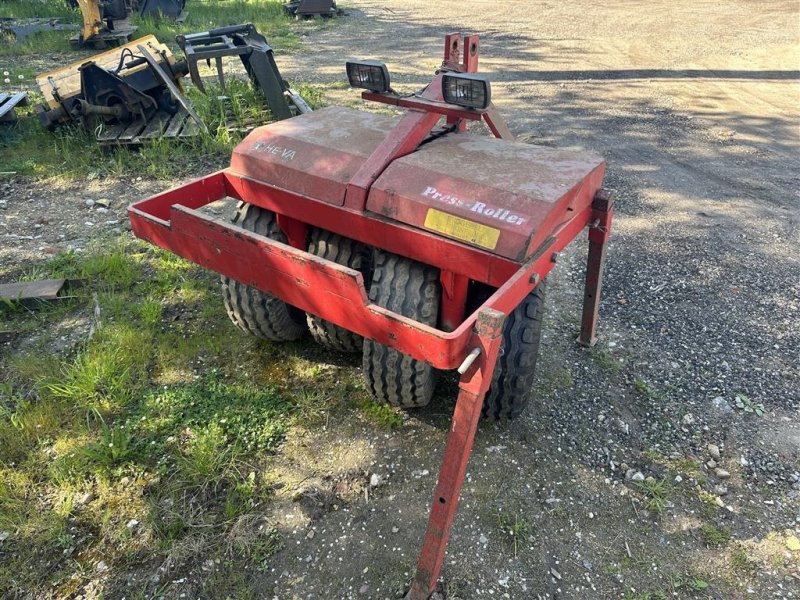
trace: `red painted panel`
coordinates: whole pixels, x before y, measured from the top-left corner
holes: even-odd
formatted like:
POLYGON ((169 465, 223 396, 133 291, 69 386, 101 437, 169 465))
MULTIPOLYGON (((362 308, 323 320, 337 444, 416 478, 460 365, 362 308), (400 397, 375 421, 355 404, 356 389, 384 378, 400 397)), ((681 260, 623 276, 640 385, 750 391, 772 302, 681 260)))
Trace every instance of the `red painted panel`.
POLYGON ((241 175, 328 203, 340 206, 344 203, 345 192, 347 183, 382 142, 397 122, 397 118, 341 107, 330 107, 264 126, 255 130, 235 148, 231 162, 231 170, 241 175))
POLYGON ((538 247, 556 226, 590 204, 593 196, 602 183, 604 164, 602 158, 589 152, 570 151, 518 143, 479 136, 467 133, 447 136, 426 145, 409 155, 394 161, 373 185, 367 204, 368 210, 423 229, 430 207, 500 231, 496 248, 489 251, 516 260, 522 260, 538 247))

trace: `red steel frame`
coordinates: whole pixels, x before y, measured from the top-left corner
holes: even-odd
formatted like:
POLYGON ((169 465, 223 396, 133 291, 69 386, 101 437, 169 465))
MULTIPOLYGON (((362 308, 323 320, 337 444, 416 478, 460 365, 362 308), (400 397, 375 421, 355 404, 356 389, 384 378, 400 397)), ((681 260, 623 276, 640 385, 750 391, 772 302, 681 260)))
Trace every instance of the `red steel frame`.
MULTIPOLYGON (((394 159, 414 151, 443 115, 460 130, 464 120, 485 120, 497 137, 511 137, 508 129, 493 107, 481 112, 442 104, 439 76, 421 97, 407 98, 364 92, 363 98, 396 104, 411 109, 348 184, 344 207, 338 207, 224 170, 129 206, 129 214, 135 235, 203 266, 278 297, 292 305, 441 369, 460 369, 459 392, 426 534, 408 599, 428 599, 437 582, 481 412, 483 400, 490 383, 502 337, 503 320, 553 268, 557 255, 585 228, 589 227, 589 247, 580 344, 594 345, 604 256, 614 210, 609 193, 599 189, 592 203, 555 228, 539 249, 522 264, 363 211, 368 191, 375 179, 394 159), (319 227, 439 268, 444 292, 442 302, 442 329, 435 329, 369 302, 361 273, 306 252, 305 239, 308 226, 319 227), (284 244, 233 225, 221 223, 198 209, 225 197, 237 198, 275 212, 290 243, 284 244), (496 292, 471 315, 463 316, 469 279, 480 281, 497 288, 496 292)), ((443 70, 477 70, 478 36, 447 35, 443 70)))

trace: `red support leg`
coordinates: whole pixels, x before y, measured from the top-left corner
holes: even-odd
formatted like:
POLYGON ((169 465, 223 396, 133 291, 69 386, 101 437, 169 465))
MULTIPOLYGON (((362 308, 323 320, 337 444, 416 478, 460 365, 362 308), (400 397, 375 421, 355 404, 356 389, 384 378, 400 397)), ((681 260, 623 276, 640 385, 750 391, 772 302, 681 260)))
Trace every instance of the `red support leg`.
POLYGON ((482 408, 483 399, 491 381, 502 337, 502 331, 505 315, 492 309, 480 312, 469 347, 480 349, 480 354, 473 364, 466 369, 459 382, 460 389, 443 457, 443 463, 436 488, 427 531, 418 562, 416 575, 407 600, 427 600, 434 589, 441 569, 453 521, 456 514, 458 501, 482 408))
POLYGON ((592 206, 593 211, 589 234, 589 250, 587 262, 586 276, 581 331, 578 341, 582 346, 591 347, 596 343, 596 328, 598 317, 598 310, 602 285, 602 274, 606 251, 606 243, 610 234, 611 223, 613 216, 613 203, 611 193, 601 188, 595 195, 592 206))

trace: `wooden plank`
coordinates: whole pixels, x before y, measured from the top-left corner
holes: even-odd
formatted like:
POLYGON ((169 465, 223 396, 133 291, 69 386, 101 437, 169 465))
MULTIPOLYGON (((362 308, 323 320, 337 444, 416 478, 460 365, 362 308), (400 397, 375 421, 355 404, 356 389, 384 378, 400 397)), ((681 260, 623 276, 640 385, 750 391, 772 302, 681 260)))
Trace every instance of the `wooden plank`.
MULTIPOLYGON (((153 52, 164 51, 170 64, 174 64, 175 60, 167 46, 159 41, 152 35, 148 35, 121 46, 93 56, 72 63, 62 68, 48 71, 37 76, 36 81, 44 97, 46 103, 52 108, 57 108, 59 104, 53 97, 53 83, 57 86, 60 95, 64 98, 68 98, 80 93, 80 73, 78 69, 81 65, 90 60, 94 61, 98 66, 110 70, 116 69, 119 63, 121 53, 126 49, 130 49, 133 53, 137 53, 136 46, 140 44, 146 45, 153 52)), ((146 64, 125 71, 129 74, 148 68, 146 64)))
POLYGON ((147 124, 144 120, 137 120, 130 124, 120 136, 119 135, 118 141, 122 143, 129 143, 142 132, 145 128, 147 124))
POLYGON ((188 119, 188 114, 183 112, 179 112, 173 116, 171 121, 169 125, 165 131, 163 137, 176 137, 180 132, 182 128, 184 123, 188 119))
POLYGON ((117 140, 122 133, 124 133, 127 127, 121 124, 119 124, 103 129, 97 136, 98 142, 113 142, 117 140))
POLYGON ((150 121, 142 132, 138 137, 138 140, 143 140, 156 139, 161 137, 171 117, 169 114, 162 111, 159 111, 150 121))
POLYGON ((65 283, 65 279, 50 279, 30 282, 18 282, 7 284, 0 284, 0 299, 7 301, 17 301, 22 302, 32 300, 56 300, 65 283))
POLYGON ((19 92, 13 95, 3 94, 0 98, 0 122, 12 122, 16 120, 16 114, 13 112, 17 105, 27 106, 27 92, 19 92))
POLYGON ((189 118, 186 121, 182 130, 179 135, 179 137, 184 138, 197 136, 202 130, 194 119, 189 118))

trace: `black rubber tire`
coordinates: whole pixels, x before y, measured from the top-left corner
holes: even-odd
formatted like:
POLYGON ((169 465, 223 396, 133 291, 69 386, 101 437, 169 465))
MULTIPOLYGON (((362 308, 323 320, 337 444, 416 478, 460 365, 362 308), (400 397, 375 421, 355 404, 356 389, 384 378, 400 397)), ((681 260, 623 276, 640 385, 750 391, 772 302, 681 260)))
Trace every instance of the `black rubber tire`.
MULTIPOLYGON (((266 340, 279 342, 297 340, 306 332, 306 320, 303 312, 275 297, 222 275, 221 282, 224 303, 229 317, 234 324, 247 333, 266 340)), ((248 203, 240 202, 233 223, 247 230, 286 244, 287 239, 279 227, 274 213, 248 203)))
POLYGON ((520 415, 531 399, 533 383, 538 355, 544 309, 546 281, 542 281, 517 307, 506 319, 503 331, 503 340, 490 387, 486 394, 482 411, 484 417, 494 420, 511 420, 520 415))
MULTIPOLYGON (((372 248, 353 240, 321 229, 312 229, 308 251, 315 255, 351 268, 360 272, 364 278, 365 284, 368 289, 371 281, 372 259, 372 248)), ((312 314, 307 314, 307 322, 310 333, 317 342, 335 351, 352 353, 361 351, 363 346, 363 337, 312 314)))
MULTIPOLYGON (((441 293, 438 269, 380 250, 375 251, 373 279, 369 289, 369 297, 372 302, 408 317, 434 327, 437 323, 441 293)), ((368 390, 376 400, 404 408, 422 407, 430 403, 437 380, 437 372, 430 364, 416 360, 391 348, 370 340, 363 340, 363 370, 368 390)))

